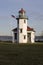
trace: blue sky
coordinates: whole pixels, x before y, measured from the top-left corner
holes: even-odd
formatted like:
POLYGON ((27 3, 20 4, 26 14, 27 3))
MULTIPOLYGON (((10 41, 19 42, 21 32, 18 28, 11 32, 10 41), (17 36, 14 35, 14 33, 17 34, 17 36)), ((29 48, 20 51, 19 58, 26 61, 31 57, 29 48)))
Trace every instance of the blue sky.
POLYGON ((11 17, 12 14, 16 16, 18 15, 18 11, 22 8, 24 8, 26 11, 26 13, 29 19, 28 22, 28 26, 33 27, 35 29, 36 33, 36 35, 39 35, 43 29, 43 0, 0 0, 0 35, 12 35, 12 34, 11 30, 17 26, 17 21, 11 17))

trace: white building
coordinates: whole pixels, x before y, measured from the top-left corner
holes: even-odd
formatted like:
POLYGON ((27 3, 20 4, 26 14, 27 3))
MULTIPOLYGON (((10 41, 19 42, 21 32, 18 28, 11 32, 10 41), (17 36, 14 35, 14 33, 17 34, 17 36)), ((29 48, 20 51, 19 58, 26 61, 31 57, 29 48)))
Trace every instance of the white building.
POLYGON ((21 43, 30 43, 28 42, 34 43, 35 41, 35 33, 34 29, 29 27, 28 25, 27 27, 28 16, 27 18, 26 13, 24 9, 22 7, 21 10, 20 9, 18 17, 16 17, 17 23, 17 28, 16 28, 12 30, 13 32, 13 44, 14 42, 21 43))

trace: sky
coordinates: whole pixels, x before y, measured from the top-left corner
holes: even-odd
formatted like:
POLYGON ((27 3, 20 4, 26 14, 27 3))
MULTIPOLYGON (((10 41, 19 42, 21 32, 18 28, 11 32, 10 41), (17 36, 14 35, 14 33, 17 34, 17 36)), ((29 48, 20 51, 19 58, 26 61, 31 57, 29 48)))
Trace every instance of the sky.
POLYGON ((27 15, 29 19, 28 22, 28 26, 33 27, 31 28, 35 28, 34 29, 36 32, 35 31, 36 35, 40 35, 41 31, 43 31, 43 0, 0 0, 0 35, 8 35, 8 36, 12 35, 12 28, 13 30, 16 26, 17 28, 17 23, 16 19, 12 18, 11 15, 14 14, 12 15, 17 16, 18 15, 18 11, 22 8, 26 11, 26 15, 27 15))

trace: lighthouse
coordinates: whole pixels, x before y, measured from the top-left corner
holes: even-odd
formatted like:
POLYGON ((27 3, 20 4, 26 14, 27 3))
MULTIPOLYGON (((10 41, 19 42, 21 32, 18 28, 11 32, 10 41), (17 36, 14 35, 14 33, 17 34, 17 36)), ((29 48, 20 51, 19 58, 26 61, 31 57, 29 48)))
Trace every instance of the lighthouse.
MULTIPOLYGON (((26 16, 26 12, 22 7, 18 12, 18 16, 16 17, 17 23, 17 27, 12 30, 13 32, 13 37, 12 42, 15 43, 15 42, 18 43, 34 43, 35 41, 35 30, 34 29, 29 27, 30 26, 27 26, 28 17, 26 16)), ((15 18, 14 14, 12 17, 15 18)))
POLYGON ((19 12, 17 19, 16 17, 17 23, 17 42, 20 43, 27 43, 27 21, 28 19, 26 15, 26 12, 22 7, 21 10, 19 10, 18 14, 19 12))

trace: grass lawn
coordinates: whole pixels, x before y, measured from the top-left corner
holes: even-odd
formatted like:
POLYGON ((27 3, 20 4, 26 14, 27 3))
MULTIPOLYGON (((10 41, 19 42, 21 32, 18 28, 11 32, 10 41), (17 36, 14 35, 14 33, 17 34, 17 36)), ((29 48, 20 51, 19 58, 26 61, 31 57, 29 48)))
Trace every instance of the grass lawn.
POLYGON ((0 43, 0 65, 43 65, 43 43, 39 44, 40 43, 36 44, 10 44, 4 43, 0 43))

